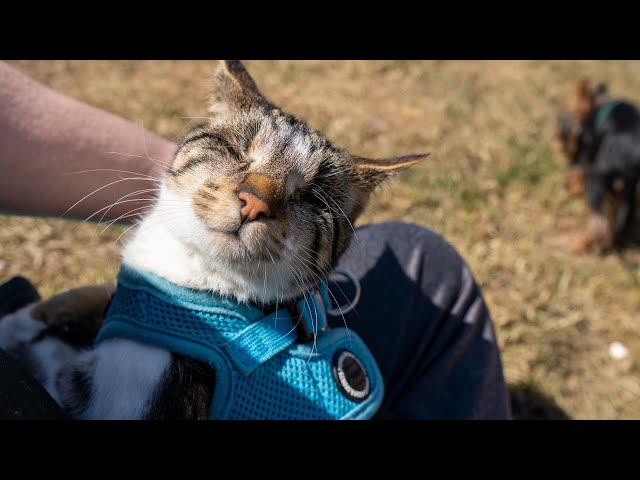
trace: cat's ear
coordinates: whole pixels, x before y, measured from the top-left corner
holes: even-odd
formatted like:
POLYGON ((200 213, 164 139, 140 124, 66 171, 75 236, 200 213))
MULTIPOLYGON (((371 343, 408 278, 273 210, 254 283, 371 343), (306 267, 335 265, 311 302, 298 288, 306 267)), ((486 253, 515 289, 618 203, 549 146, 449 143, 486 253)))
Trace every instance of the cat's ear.
POLYGON ((424 154, 416 154, 384 159, 368 159, 360 157, 352 157, 352 162, 355 168, 356 175, 358 184, 363 188, 368 190, 372 190, 383 181, 401 170, 407 168, 416 164, 423 160, 430 155, 428 152, 424 154))
POLYGON ((227 113, 234 110, 247 108, 254 104, 266 101, 259 91, 255 83, 242 63, 238 60, 225 60, 218 63, 213 75, 213 91, 211 95, 210 106, 210 110, 214 113, 227 113))

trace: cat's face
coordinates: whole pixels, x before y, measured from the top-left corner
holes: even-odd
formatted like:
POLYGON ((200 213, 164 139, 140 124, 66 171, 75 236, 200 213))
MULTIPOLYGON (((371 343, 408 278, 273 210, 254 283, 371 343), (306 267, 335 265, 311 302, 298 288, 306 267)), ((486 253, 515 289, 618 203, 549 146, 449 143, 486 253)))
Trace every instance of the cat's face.
POLYGON ((182 216, 178 234, 189 247, 197 251, 213 269, 242 277, 251 293, 246 293, 249 299, 266 303, 298 295, 322 280, 349 244, 354 233, 353 224, 363 209, 372 190, 393 171, 417 163, 424 155, 376 161, 357 158, 331 145, 326 139, 302 122, 276 108, 261 96, 245 69, 239 62, 222 62, 214 75, 215 88, 211 109, 213 116, 209 122, 190 131, 181 143, 165 181, 167 195, 174 196, 177 203, 188 204, 189 213, 182 216))

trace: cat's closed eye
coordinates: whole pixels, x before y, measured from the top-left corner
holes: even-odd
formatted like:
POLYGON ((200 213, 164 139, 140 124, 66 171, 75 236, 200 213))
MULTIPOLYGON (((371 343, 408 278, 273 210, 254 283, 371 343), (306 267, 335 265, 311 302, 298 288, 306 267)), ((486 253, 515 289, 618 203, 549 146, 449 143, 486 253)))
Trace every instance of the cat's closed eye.
POLYGON ((321 209, 329 209, 328 203, 323 199, 320 193, 315 186, 308 186, 302 193, 300 197, 301 200, 312 205, 321 209))

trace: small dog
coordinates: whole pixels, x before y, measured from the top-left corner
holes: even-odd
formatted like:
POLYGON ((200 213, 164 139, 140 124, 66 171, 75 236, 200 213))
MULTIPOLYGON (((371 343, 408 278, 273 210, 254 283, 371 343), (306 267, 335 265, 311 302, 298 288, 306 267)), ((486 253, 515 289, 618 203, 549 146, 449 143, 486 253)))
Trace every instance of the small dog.
POLYGON ((633 228, 638 205, 638 187, 640 176, 640 111, 630 102, 608 98, 606 86, 602 83, 592 88, 587 80, 583 79, 577 83, 564 110, 558 115, 557 138, 561 150, 570 163, 565 185, 571 195, 586 194, 591 216, 586 231, 569 239, 569 247, 576 252, 583 252, 593 248, 606 249, 621 246, 633 237, 633 228))

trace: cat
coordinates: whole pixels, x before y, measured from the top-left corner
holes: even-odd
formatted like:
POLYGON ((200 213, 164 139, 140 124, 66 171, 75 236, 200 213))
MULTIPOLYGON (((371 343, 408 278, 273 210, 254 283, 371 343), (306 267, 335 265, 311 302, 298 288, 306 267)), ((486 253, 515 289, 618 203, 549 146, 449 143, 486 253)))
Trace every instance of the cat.
MULTIPOLYGON (((302 121, 272 105, 261 93, 240 61, 221 61, 214 70, 209 121, 190 130, 179 144, 172 162, 163 175, 156 203, 129 238, 122 251, 122 261, 140 271, 149 272, 173 284, 199 291, 211 292, 237 302, 268 309, 296 299, 313 290, 330 271, 352 240, 355 222, 375 188, 394 173, 424 159, 424 154, 377 160, 352 155, 336 147, 302 121)), ((113 289, 89 287, 69 292, 26 306, 0 320, 0 347, 24 363, 69 416, 80 419, 207 419, 215 386, 215 373, 209 365, 164 349, 126 339, 115 339, 92 346, 113 289)))

